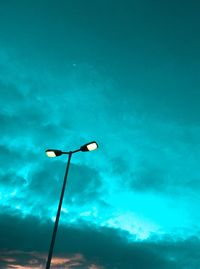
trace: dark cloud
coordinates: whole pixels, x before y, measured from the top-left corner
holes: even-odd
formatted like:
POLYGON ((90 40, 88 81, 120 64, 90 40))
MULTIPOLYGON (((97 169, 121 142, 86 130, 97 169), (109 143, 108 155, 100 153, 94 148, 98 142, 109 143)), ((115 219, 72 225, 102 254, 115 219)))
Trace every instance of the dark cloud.
POLYGON ((137 171, 139 172, 135 175, 132 175, 133 179, 131 182, 131 187, 134 189, 132 190, 143 191, 152 191, 165 192, 166 188, 168 188, 167 184, 166 183, 166 173, 162 171, 163 170, 158 167, 144 167, 147 168, 142 171, 137 171))
MULTIPOLYGON (((52 212, 52 208, 56 209, 63 182, 66 167, 66 163, 58 160, 52 163, 45 163, 41 159, 41 166, 29 170, 28 174, 16 175, 16 171, 12 170, 8 173, 2 172, 0 186, 2 194, 5 200, 1 207, 3 211, 9 210, 12 214, 16 214, 12 211, 15 209, 20 210, 22 214, 30 214, 44 216, 47 218, 51 218, 55 212, 52 212)), ((91 204, 99 203, 103 204, 103 198, 101 198, 102 188, 102 180, 97 170, 88 167, 80 164, 74 164, 72 163, 69 172, 68 179, 63 206, 68 207, 88 206, 91 204)), ((18 167, 25 166, 28 160, 24 164, 22 160, 16 158, 18 163, 18 167)), ((13 166, 12 156, 10 156, 10 161, 13 166)), ((50 162, 53 160, 46 159, 50 162)))
POLYGON ((164 193, 170 195, 178 195, 183 192, 188 193, 194 193, 199 191, 199 172, 195 170, 191 171, 191 167, 196 164, 196 160, 191 161, 191 156, 185 156, 185 159, 174 160, 172 155, 172 160, 169 160, 169 156, 158 154, 153 162, 151 158, 151 160, 144 160, 140 163, 135 171, 131 173, 127 177, 128 186, 130 186, 132 190, 143 192, 149 191, 151 192, 164 193))
MULTIPOLYGON (((86 268, 83 266, 94 264, 103 268, 136 268, 140 269, 145 268, 171 268, 175 269, 179 268, 184 269, 190 267, 191 269, 196 268, 200 262, 198 252, 200 245, 199 240, 194 237, 183 240, 179 239, 175 240, 170 237, 161 239, 156 238, 146 241, 128 241, 128 234, 124 232, 115 230, 110 228, 98 228, 80 222, 78 225, 70 226, 60 226, 59 229, 55 248, 54 257, 70 259, 74 257, 74 261, 76 260, 75 256, 79 254, 77 261, 81 262, 83 267, 79 264, 74 268, 86 268)), ((32 266, 42 264, 44 265, 53 226, 45 222, 41 223, 32 217, 22 219, 17 216, 13 217, 6 215, 1 215, 1 231, 0 231, 1 245, 1 269, 5 268, 5 265, 18 263, 26 266, 32 262, 32 266)))
POLYGON ((117 157, 112 159, 111 160, 111 166, 114 174, 119 175, 119 174, 124 175, 125 175, 127 171, 129 168, 129 167, 126 161, 121 157, 117 157))
MULTIPOLYGON (((73 204, 89 203, 94 199, 98 199, 101 191, 102 183, 100 176, 97 170, 93 169, 81 164, 77 165, 72 163, 70 166, 68 177, 68 181, 66 191, 65 200, 66 204, 75 203, 73 204)), ((46 196, 46 202, 53 202, 57 199, 61 189, 65 172, 66 167, 66 163, 58 161, 53 164, 46 164, 43 169, 39 169, 34 173, 30 176, 28 185, 27 187, 29 192, 37 196, 46 196)))
POLYGON ((78 199, 79 203, 86 203, 89 201, 95 200, 99 198, 98 196, 100 195, 102 186, 102 179, 101 179, 98 171, 82 165, 73 165, 70 174, 71 181, 68 185, 68 191, 73 195, 71 196, 76 196, 76 199, 78 199))

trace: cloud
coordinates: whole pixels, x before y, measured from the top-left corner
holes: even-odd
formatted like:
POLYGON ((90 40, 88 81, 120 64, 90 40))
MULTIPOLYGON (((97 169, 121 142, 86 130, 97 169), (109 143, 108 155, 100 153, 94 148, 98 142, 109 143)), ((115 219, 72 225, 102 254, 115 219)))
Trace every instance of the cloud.
MULTIPOLYGON (((149 240, 143 241, 138 241, 130 240, 129 234, 115 229, 86 225, 88 224, 82 222, 77 225, 71 226, 65 226, 61 225, 59 228, 55 247, 53 264, 55 268, 59 268, 65 265, 74 268, 88 268, 91 266, 98 268, 132 268, 132 266, 139 269, 148 267, 154 269, 167 268, 174 269, 178 268, 183 269, 190 267, 191 269, 195 268, 200 263, 198 252, 200 245, 199 240, 195 237, 184 239, 178 238, 173 240, 171 236, 159 238, 156 235, 149 240)), ((6 215, 1 215, 2 222, 0 234, 1 242, 1 257, 1 261, 0 268, 10 268, 20 266, 26 268, 39 268, 44 266, 53 226, 46 222, 42 223, 38 222, 38 219, 31 217, 22 219, 17 216, 13 217, 6 215)))
MULTIPOLYGON (((26 269, 31 269, 42 268, 45 266, 46 260, 46 256, 43 254, 37 252, 33 252, 15 251, 9 250, 11 251, 2 251, 0 255, 1 255, 1 259, 0 268, 5 267, 3 268, 9 269, 13 268, 26 269)), ((57 269, 60 268, 88 268, 88 266, 90 266, 85 260, 83 256, 79 254, 74 254, 76 255, 68 255, 66 259, 66 257, 52 257, 51 266, 51 268, 57 269)), ((99 268, 100 269, 100 267, 96 267, 97 269, 99 268)))
MULTIPOLYGON (((81 216, 90 222, 107 224, 112 218, 119 219, 119 211, 123 219, 133 208, 136 193, 142 194, 134 209, 133 215, 148 222, 154 222, 153 218, 149 213, 148 205, 154 205, 156 200, 162 201, 161 208, 167 208, 170 213, 170 202, 178 196, 185 197, 181 201, 184 221, 179 221, 179 226, 194 219, 196 224, 197 213, 193 214, 195 218, 189 214, 189 207, 194 207, 200 201, 191 197, 198 193, 199 179, 198 164, 199 157, 198 136, 198 127, 187 128, 184 124, 180 124, 176 121, 158 114, 149 107, 145 110, 136 91, 120 92, 118 83, 114 82, 112 78, 106 77, 93 66, 83 63, 77 65, 76 69, 68 70, 66 76, 57 74, 52 75, 50 69, 40 75, 33 65, 28 68, 16 58, 10 58, 3 57, 4 74, 1 75, 1 89, 0 94, 3 108, 0 118, 2 125, 2 135, 0 143, 2 152, 1 163, 1 181, 2 212, 8 211, 13 215, 15 210, 24 215, 33 214, 45 218, 54 218, 65 168, 64 158, 58 161, 46 159, 44 152, 45 148, 54 147, 66 150, 76 148, 88 141, 95 138, 100 145, 99 150, 90 154, 77 154, 72 161, 63 209, 63 220, 67 221, 77 219, 81 216), (147 215, 141 216, 141 203, 143 207, 147 200, 146 206, 142 212, 147 215), (122 195, 127 191, 132 194, 127 198, 122 195), (156 198, 150 200, 149 193, 153 193, 156 198), (123 198, 123 202, 119 203, 115 200, 123 198), (128 207, 123 207, 129 199, 128 207), (7 101, 5 92, 9 92, 7 101), (160 195, 165 198, 159 200, 160 195)), ((155 226, 163 225, 162 230, 168 227, 161 218, 156 218, 155 226)), ((171 224, 178 225, 178 219, 171 219, 171 224)), ((177 212, 181 209, 175 206, 177 212)), ((118 222, 119 228, 122 223, 118 222)))
MULTIPOLYGON (((30 214, 48 219, 53 217, 56 213, 57 205, 63 182, 63 179, 66 167, 66 163, 60 161, 56 161, 51 165, 49 162, 48 166, 41 161, 41 167, 35 166, 37 167, 31 166, 26 157, 21 160, 16 158, 19 167, 23 164, 24 168, 18 175, 12 168, 12 164, 8 173, 2 172, 2 178, 0 186, 2 203, 1 206, 1 210, 13 214, 13 210, 19 211, 24 215, 30 214)), ((69 219, 74 213, 74 217, 80 216, 80 212, 91 209, 97 203, 103 204, 103 198, 101 197, 102 189, 102 180, 97 170, 88 167, 84 165, 72 163, 70 168, 67 186, 63 203, 63 210, 68 212, 62 217, 69 219)), ((10 156, 10 162, 12 163, 12 156, 10 156)), ((9 155, 7 157, 9 160, 9 155)))
MULTIPOLYGON (((199 95, 195 75, 195 62, 189 60, 190 71, 171 55, 166 55, 165 44, 149 40, 149 33, 156 34, 151 28, 145 39, 136 31, 134 40, 127 37, 119 42, 112 43, 110 36, 103 41, 99 36, 97 42, 84 42, 97 40, 97 31, 94 36, 93 25, 85 23, 84 33, 69 38, 66 29, 79 30, 77 21, 86 13, 80 14, 85 7, 82 3, 79 11, 70 6, 68 10, 63 2, 53 11, 47 20, 43 13, 33 3, 33 10, 23 2, 24 8, 17 11, 11 6, 6 21, 13 11, 7 31, 2 32, 2 38, 5 42, 0 49, 1 68, 0 81, 0 102, 2 109, 0 115, 1 132, 0 149, 2 154, 0 158, 0 175, 2 179, 0 186, 1 211, 15 215, 21 213, 23 217, 32 214, 44 219, 54 219, 65 167, 64 158, 59 161, 45 159, 44 150, 48 147, 57 147, 61 149, 73 149, 90 140, 96 139, 100 146, 99 151, 89 154, 77 155, 73 157, 63 208, 63 222, 75 221, 81 217, 91 223, 112 224, 117 220, 118 229, 127 227, 126 216, 130 216, 130 226, 140 230, 142 225, 138 220, 146 220, 145 228, 153 221, 153 227, 160 227, 162 231, 168 232, 168 226, 173 230, 187 225, 192 230, 199 218, 197 205, 199 204, 199 140, 198 105, 199 95), (62 8, 62 15, 55 25, 50 18, 61 12, 62 8), (64 40, 59 42, 60 38, 52 40, 52 36, 58 37, 61 33, 64 40), (127 38, 132 46, 131 51, 127 49, 127 38), (37 35, 34 29, 35 23, 39 29, 37 35), (16 26, 12 27, 14 18, 16 18, 16 26), (15 29, 20 29, 20 35, 16 34, 15 29), (110 47, 110 52, 101 50, 110 47), (159 43, 163 49, 157 50, 159 43), (73 16, 77 12, 81 17, 73 16), (48 33, 44 30, 48 25, 48 33), (37 11, 37 17, 32 15, 37 11), (71 16, 66 16, 66 11, 71 16), (67 20, 73 20, 72 24, 67 20), (123 193, 129 193, 128 197, 123 193), (22 14, 21 10, 27 11, 22 14), (31 24, 27 23, 31 19, 31 24)), ((141 12, 133 19, 140 22, 145 13, 141 12)), ((146 22, 139 30, 146 32, 146 22)), ((132 28, 123 27, 127 34, 132 28)), ((53 7, 50 3, 44 13, 53 7)), ((150 232, 143 229, 139 234, 150 232)), ((117 11, 116 18, 122 18, 117 11)), ((105 31, 110 24, 105 23, 105 31)), ((132 20, 131 11, 128 18, 132 20)), ((2 15, 0 20, 6 19, 2 15)), ((110 20, 107 13, 106 18, 110 20)), ((108 11, 103 9, 103 13, 108 11)))

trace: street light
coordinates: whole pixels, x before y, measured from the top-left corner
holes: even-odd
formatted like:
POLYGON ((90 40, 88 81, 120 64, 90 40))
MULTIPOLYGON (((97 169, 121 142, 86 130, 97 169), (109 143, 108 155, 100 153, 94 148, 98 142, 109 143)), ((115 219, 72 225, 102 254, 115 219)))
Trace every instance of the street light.
POLYGON ((65 188, 67 180, 68 172, 71 158, 73 153, 79 152, 80 151, 84 152, 86 151, 90 151, 94 150, 98 148, 98 144, 94 141, 91 142, 86 144, 82 146, 78 149, 73 151, 65 152, 55 149, 50 149, 46 150, 46 155, 49 157, 57 157, 62 155, 63 154, 67 154, 68 156, 68 160, 62 188, 60 199, 57 212, 56 218, 53 231, 48 257, 46 265, 46 269, 49 269, 50 267, 53 251, 56 236, 59 220, 62 204, 63 199, 64 195, 65 188))

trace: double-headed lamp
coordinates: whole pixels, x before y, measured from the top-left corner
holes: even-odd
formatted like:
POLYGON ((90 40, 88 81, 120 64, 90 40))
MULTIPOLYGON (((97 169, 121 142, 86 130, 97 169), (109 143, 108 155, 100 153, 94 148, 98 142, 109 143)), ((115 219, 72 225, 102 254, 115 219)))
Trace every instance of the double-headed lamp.
MULTIPOLYGON (((98 148, 98 144, 94 141, 91 142, 86 144, 80 147, 80 149, 70 152, 72 153, 80 151, 86 152, 84 151, 92 151, 97 149, 98 148)), ((60 150, 54 149, 47 149, 46 151, 46 155, 51 158, 61 156, 59 155, 65 154, 69 154, 69 152, 64 152, 60 150)))

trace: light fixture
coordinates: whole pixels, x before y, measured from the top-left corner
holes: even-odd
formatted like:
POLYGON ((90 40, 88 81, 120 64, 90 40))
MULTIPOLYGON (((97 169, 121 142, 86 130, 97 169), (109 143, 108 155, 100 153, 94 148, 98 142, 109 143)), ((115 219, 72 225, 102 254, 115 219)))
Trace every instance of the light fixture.
POLYGON ((98 144, 94 141, 89 143, 88 143, 84 145, 80 148, 80 151, 90 151, 94 150, 98 148, 98 144))
POLYGON ((60 150, 53 149, 49 149, 45 151, 47 156, 51 158, 59 156, 63 154, 64 153, 60 150))

